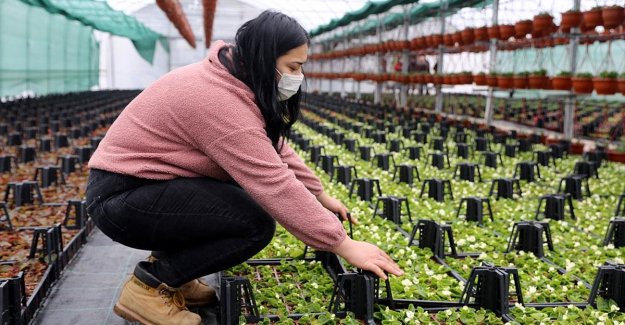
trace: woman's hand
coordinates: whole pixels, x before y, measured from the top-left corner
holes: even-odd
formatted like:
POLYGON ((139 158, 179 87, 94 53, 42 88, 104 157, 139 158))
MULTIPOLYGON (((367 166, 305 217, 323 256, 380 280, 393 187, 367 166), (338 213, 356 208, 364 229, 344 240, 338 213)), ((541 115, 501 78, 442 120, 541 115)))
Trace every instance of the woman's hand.
POLYGON ((373 272, 379 277, 385 280, 387 279, 386 272, 399 276, 404 273, 394 261, 383 251, 376 246, 367 242, 355 241, 348 237, 346 237, 344 241, 338 246, 332 252, 342 257, 353 266, 373 272))
MULTIPOLYGON (((348 216, 348 211, 345 205, 338 200, 330 196, 326 192, 322 192, 321 194, 317 196, 317 200, 327 209, 334 213, 338 213, 344 221, 349 220, 348 216)), ((354 224, 358 224, 357 218, 351 217, 351 222, 354 224)))

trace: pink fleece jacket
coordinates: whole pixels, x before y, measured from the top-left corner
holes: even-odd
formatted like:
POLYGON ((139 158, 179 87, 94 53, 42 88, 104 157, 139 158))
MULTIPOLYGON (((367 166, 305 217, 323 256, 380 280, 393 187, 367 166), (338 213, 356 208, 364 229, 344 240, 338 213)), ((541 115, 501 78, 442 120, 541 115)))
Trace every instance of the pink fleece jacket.
POLYGON ((250 88, 230 74, 218 59, 218 50, 226 45, 223 41, 216 41, 210 49, 208 57, 200 62, 177 69, 165 75, 144 90, 126 107, 110 128, 89 162, 89 167, 143 178, 166 180, 178 177, 199 177, 206 176, 221 180, 234 180, 256 201, 286 229, 308 245, 321 250, 328 250, 337 246, 344 240, 346 234, 342 225, 335 216, 318 202, 315 196, 323 192, 320 181, 286 142, 279 155, 266 135, 264 118, 255 102, 255 97, 250 88))

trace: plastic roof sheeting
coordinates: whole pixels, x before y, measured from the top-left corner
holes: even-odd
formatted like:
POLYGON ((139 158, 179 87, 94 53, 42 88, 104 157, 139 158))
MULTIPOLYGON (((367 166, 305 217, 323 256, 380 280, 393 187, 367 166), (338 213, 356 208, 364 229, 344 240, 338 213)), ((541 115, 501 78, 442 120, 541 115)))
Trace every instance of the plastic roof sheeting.
POLYGON ((70 19, 78 20, 83 24, 114 35, 125 37, 130 39, 141 56, 147 61, 152 63, 155 50, 156 42, 160 40, 164 48, 168 48, 166 39, 148 28, 134 18, 126 15, 122 12, 114 10, 104 1, 82 0, 20 0, 30 5, 42 7, 51 13, 64 15, 70 19))

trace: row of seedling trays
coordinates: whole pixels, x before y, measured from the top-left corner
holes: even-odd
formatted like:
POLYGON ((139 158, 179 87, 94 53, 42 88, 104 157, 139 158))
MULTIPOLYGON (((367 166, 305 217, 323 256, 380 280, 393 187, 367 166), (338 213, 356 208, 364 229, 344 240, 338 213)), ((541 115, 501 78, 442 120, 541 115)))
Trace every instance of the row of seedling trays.
MULTIPOLYGON (((395 308, 404 308, 410 304, 426 307, 431 310, 469 305, 484 307, 495 311, 505 319, 510 320, 509 311, 509 301, 523 302, 518 272, 513 268, 503 268, 490 265, 474 267, 467 281, 455 271, 450 271, 451 275, 467 284, 459 302, 443 302, 393 299, 388 281, 386 285, 387 298, 379 298, 379 286, 376 279, 372 278, 373 282, 368 284, 367 280, 360 280, 362 292, 371 292, 370 298, 362 298, 364 302, 372 304, 364 310, 373 310, 373 302, 387 304, 395 308), (512 282, 516 297, 511 299, 509 289, 512 282)), ((419 220, 410 234, 398 227, 399 231, 411 237, 408 243, 431 249, 434 253, 434 260, 445 265, 445 257, 463 258, 473 255, 458 253, 453 238, 451 226, 439 224, 431 220, 419 220), (451 253, 446 253, 445 237, 449 242, 448 247, 451 253)), ((515 223, 508 242, 507 251, 519 250, 531 252, 542 261, 551 265, 556 264, 546 258, 544 252, 545 245, 552 251, 554 247, 549 224, 541 221, 525 221, 515 223)), ((391 196, 383 197, 379 188, 379 182, 374 179, 358 179, 351 183, 350 195, 355 191, 361 199, 371 201, 376 188, 379 194, 374 213, 378 214, 396 223, 401 223, 402 213, 409 213, 408 199, 391 196)), ((623 274, 622 266, 608 264, 601 267, 593 285, 585 283, 586 287, 593 288, 588 302, 575 303, 581 307, 594 304, 598 295, 618 301, 623 301, 615 287, 619 285, 614 279, 623 274)), ((541 198, 537 215, 543 214, 547 218, 562 220, 564 216, 564 209, 567 205, 572 218, 574 218, 571 194, 548 195, 541 198), (541 212, 540 206, 544 203, 545 209, 541 212)), ((485 204, 490 212, 490 200, 483 198, 470 197, 461 199, 461 207, 465 204, 467 219, 482 222, 484 217, 485 204)), ((611 222, 604 244, 611 243, 616 246, 623 239, 619 234, 619 229, 623 224, 618 218, 611 222)), ((560 305, 570 305, 570 302, 555 303, 525 304, 532 307, 545 308, 560 305)), ((326 169, 326 172, 348 173, 353 168, 342 168, 336 165, 337 169, 326 169)), ((359 318, 372 322, 371 314, 354 312, 359 318)), ((296 143, 302 143, 303 137, 296 133, 291 138, 296 143)), ((338 282, 335 291, 346 296, 345 291, 338 282)), ((618 202, 617 212, 622 208, 623 195, 618 202)), ((556 266, 561 275, 567 272, 561 268, 556 266)), ((313 128, 319 128, 318 124, 311 123, 313 128)), ((445 194, 444 185, 442 191, 436 191, 445 194)), ((372 276, 361 274, 362 277, 372 276)), ((492 218, 492 212, 487 214, 492 218)), ((579 282, 586 282, 578 278, 579 282)))
POLYGON ((90 135, 104 131, 136 93, 111 91, 25 99, 4 103, 0 107, 4 115, 0 123, 1 144, 0 149, 0 184, 4 189, 3 199, 0 203, 0 239, 8 253, 0 255, 0 324, 26 324, 30 322, 62 272, 85 242, 94 225, 88 217, 83 197, 87 174, 86 164, 102 137, 90 135))

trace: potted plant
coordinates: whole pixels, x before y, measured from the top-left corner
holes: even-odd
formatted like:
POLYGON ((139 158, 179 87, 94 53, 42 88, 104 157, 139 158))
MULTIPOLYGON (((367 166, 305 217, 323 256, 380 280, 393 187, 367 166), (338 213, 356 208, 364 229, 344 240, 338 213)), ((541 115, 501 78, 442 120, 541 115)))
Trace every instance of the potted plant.
POLYGON ((602 16, 603 26, 607 29, 613 29, 621 25, 625 19, 625 12, 623 7, 616 5, 608 6, 602 8, 602 16))
POLYGON ((583 12, 583 23, 585 27, 591 30, 592 30, 596 29, 594 28, 603 24, 602 17, 602 7, 595 7, 591 9, 591 10, 583 12))
POLYGON ((600 95, 610 95, 615 94, 618 88, 617 81, 618 73, 613 71, 602 71, 598 77, 593 78, 593 85, 596 92, 600 95))
POLYGON ((469 45, 469 44, 473 44, 475 40, 474 28, 466 28, 461 32, 463 43, 469 45))
POLYGON ((616 162, 625 163, 625 143, 621 142, 615 149, 608 149, 607 152, 607 158, 609 161, 616 162))
POLYGON ((501 73, 497 75, 497 87, 504 89, 509 89, 513 88, 514 83, 513 80, 514 74, 510 72, 504 72, 506 73, 501 73))
POLYGON ((523 20, 516 22, 514 26, 515 32, 515 38, 518 39, 525 39, 527 34, 528 34, 532 32, 533 24, 532 20, 523 20))
POLYGON ((539 32, 546 32, 550 30, 552 28, 553 22, 554 17, 550 14, 547 12, 542 12, 533 17, 533 30, 539 32))
POLYGON ((443 37, 443 42, 446 47, 452 47, 456 44, 455 43, 453 39, 453 34, 445 34, 443 37))
POLYGON ((558 75, 552 78, 552 85, 553 89, 558 90, 571 90, 571 73, 568 71, 561 71, 558 75))
POLYGON ((582 23, 583 17, 582 13, 578 10, 569 10, 567 11, 562 13, 561 16, 562 16, 561 27, 564 32, 570 32, 570 29, 573 28, 579 27, 582 23))
POLYGON ((487 28, 487 31, 488 39, 499 39, 499 29, 498 25, 494 25, 492 26, 487 28))
POLYGON ((459 45, 464 45, 462 34, 462 32, 460 31, 458 31, 454 33, 453 32, 452 37, 453 41, 459 45))
POLYGON ((498 39, 503 41, 507 41, 511 37, 515 36, 515 26, 513 25, 505 24, 503 25, 499 25, 499 35, 498 39))
POLYGON ((593 75, 590 73, 578 73, 573 77, 571 79, 573 88, 575 93, 580 94, 589 94, 593 92, 594 88, 592 79, 593 75))
POLYGON ((625 95, 625 72, 620 74, 618 79, 617 81, 617 85, 620 93, 624 95, 625 95))
POLYGON ((542 89, 549 88, 547 84, 549 80, 547 76, 547 71, 543 69, 542 69, 531 72, 528 78, 529 88, 532 89, 542 89))
POLYGON ((513 80, 513 84, 515 89, 526 89, 528 86, 528 80, 529 72, 524 71, 519 73, 515 74, 513 80))
POLYGON ((473 80, 476 85, 484 86, 488 84, 487 83, 486 74, 483 72, 479 72, 481 73, 476 74, 473 76, 473 80))
POLYGON ((570 154, 577 155, 582 155, 584 151, 584 147, 585 147, 584 143, 579 140, 573 139, 571 142, 569 150, 570 154))
POLYGON ((487 27, 486 26, 482 26, 482 27, 475 28, 474 31, 475 40, 484 42, 489 40, 487 27))
POLYGON ((493 72, 486 75, 486 84, 490 87, 497 87, 498 84, 497 73, 493 72))
POLYGON ((472 84, 473 82, 473 76, 471 72, 469 71, 464 71, 460 73, 460 83, 463 84, 472 84))

